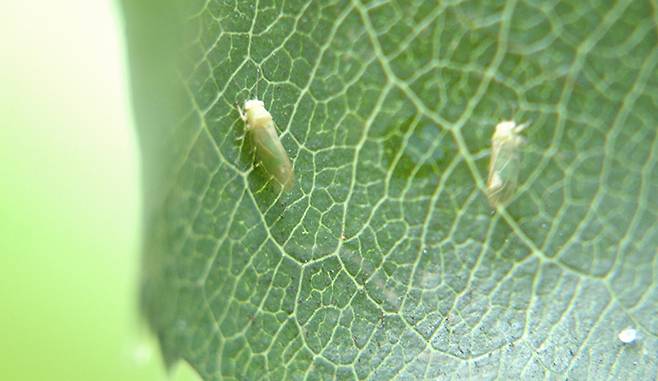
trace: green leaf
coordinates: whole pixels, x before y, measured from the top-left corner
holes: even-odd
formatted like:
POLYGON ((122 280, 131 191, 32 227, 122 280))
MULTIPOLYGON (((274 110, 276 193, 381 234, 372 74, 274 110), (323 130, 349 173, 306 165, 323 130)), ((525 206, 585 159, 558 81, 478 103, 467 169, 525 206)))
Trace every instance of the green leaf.
POLYGON ((496 378, 507 379, 655 379, 658 374, 658 260, 658 63, 656 3, 643 0, 596 1, 278 1, 153 1, 124 1, 131 53, 135 103, 144 160, 145 210, 144 309, 168 360, 186 359, 205 380, 388 379, 496 378), (236 106, 252 96, 263 100, 279 126, 281 139, 295 165, 296 185, 292 192, 279 195, 255 160, 236 106), (486 201, 485 188, 492 133, 497 122, 508 120, 528 123, 518 190, 506 208, 493 212, 486 201), (627 326, 639 330, 636 343, 623 344, 616 335, 627 326))

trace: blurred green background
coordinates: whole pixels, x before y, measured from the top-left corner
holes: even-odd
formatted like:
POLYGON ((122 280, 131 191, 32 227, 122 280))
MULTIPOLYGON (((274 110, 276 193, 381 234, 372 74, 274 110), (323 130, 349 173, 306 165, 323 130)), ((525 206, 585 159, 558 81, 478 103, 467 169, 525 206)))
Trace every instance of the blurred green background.
POLYGON ((131 112, 124 37, 119 5, 110 0, 90 0, 36 1, 6 0, 0 2, 0 43, 2 55, 0 79, 0 298, 2 305, 0 321, 0 380, 196 380, 191 369, 180 366, 169 375, 164 371, 158 350, 137 312, 137 292, 139 265, 141 203, 139 154, 131 112))

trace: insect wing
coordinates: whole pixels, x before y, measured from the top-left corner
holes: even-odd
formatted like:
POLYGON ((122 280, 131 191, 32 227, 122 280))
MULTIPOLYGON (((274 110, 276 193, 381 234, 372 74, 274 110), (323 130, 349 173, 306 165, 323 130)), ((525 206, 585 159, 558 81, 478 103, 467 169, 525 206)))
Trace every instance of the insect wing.
POLYGON ((492 154, 489 169, 489 175, 487 185, 487 194, 490 204, 495 207, 497 205, 506 203, 514 193, 517 187, 521 161, 519 149, 520 142, 512 136, 508 138, 494 139, 492 146, 492 154))
POLYGON ((281 143, 273 122, 263 126, 257 126, 251 130, 253 142, 255 147, 257 156, 265 170, 268 172, 285 191, 289 191, 292 187, 294 183, 294 175, 292 165, 288 156, 287 152, 281 143))

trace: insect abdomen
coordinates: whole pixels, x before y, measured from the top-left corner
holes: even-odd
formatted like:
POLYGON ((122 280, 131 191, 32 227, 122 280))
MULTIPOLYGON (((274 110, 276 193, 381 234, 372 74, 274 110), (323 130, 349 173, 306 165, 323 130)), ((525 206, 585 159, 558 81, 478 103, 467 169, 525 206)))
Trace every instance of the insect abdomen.
POLYGON ((265 170, 273 177, 281 188, 285 191, 291 190, 294 183, 294 174, 291 162, 285 149, 281 143, 275 128, 274 123, 270 121, 269 123, 263 125, 251 127, 252 140, 255 147, 257 156, 265 170))
POLYGON ((521 166, 521 154, 520 147, 525 141, 519 134, 527 125, 517 125, 513 122, 507 121, 498 124, 492 138, 492 149, 487 184, 487 197, 491 206, 495 207, 504 205, 509 201, 516 191, 518 184, 518 179, 521 166))

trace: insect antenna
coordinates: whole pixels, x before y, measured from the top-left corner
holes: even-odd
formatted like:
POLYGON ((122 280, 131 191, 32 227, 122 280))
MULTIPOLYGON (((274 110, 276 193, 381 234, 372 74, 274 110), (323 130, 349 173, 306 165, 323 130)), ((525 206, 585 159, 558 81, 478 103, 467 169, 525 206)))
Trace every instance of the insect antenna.
POLYGON ((260 99, 259 96, 259 83, 262 77, 260 66, 261 65, 257 65, 256 68, 256 79, 255 81, 249 89, 249 98, 247 99, 260 99), (254 87, 255 89, 255 95, 254 92, 254 87))
POLYGON ((259 84, 262 74, 260 67, 261 66, 257 66, 256 72, 257 71, 255 87, 256 87, 256 91, 255 98, 258 99, 259 93, 259 84))

